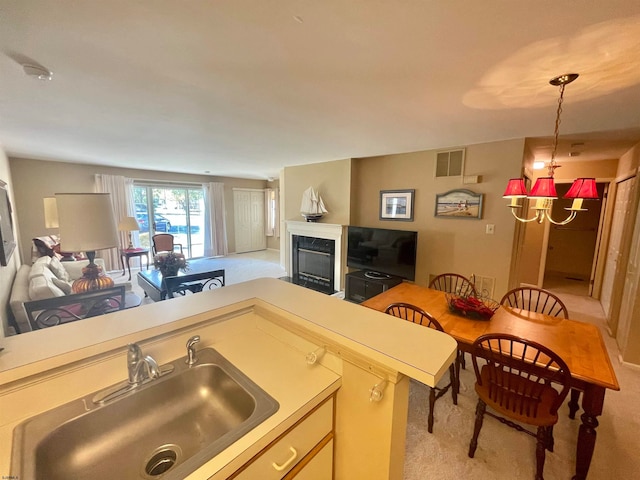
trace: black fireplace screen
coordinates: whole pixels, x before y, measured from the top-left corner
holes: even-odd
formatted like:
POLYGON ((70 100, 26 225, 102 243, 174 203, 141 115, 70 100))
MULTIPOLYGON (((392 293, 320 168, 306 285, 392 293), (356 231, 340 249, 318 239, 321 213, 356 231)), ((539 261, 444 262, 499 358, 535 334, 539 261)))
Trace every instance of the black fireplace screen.
POLYGON ((335 259, 335 240, 293 235, 292 240, 292 275, 293 283, 327 293, 334 293, 335 259))

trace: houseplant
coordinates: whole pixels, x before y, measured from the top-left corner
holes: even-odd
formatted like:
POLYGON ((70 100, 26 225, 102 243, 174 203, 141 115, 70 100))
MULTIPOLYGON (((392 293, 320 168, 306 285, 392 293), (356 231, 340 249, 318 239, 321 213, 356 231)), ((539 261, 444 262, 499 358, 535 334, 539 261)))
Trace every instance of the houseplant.
POLYGON ((163 277, 172 276, 177 275, 180 270, 186 272, 188 265, 184 255, 180 253, 172 252, 162 252, 154 255, 154 267, 160 271, 163 277))

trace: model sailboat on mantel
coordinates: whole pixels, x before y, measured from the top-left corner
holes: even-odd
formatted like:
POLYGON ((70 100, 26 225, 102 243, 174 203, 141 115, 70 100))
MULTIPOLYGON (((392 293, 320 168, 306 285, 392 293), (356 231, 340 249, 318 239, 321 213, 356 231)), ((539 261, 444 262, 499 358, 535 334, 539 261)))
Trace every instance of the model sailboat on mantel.
POLYGON ((317 222, 322 216, 328 212, 320 195, 311 187, 310 187, 303 192, 301 207, 301 215, 306 218, 307 222, 317 222))

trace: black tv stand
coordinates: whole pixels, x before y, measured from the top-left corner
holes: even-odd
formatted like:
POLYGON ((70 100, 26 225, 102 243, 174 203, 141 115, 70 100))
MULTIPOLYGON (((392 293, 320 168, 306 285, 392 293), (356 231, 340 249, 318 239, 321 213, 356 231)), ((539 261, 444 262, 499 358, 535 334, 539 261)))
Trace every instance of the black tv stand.
POLYGON ((365 271, 364 274, 365 277, 371 279, 375 280, 388 279, 392 276, 384 273, 373 271, 365 271))
POLYGON ((360 303, 401 283, 404 280, 400 277, 368 271, 357 271, 346 274, 345 283, 345 299, 355 303, 360 303), (372 272, 378 275, 371 276, 372 272))

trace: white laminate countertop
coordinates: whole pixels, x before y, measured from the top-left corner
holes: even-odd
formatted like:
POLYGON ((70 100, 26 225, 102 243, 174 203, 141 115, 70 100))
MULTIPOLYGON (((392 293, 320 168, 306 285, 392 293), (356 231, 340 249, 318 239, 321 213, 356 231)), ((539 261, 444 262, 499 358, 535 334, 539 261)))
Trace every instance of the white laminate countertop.
POLYGON ((161 364, 185 355, 185 340, 196 333, 202 336, 200 347, 211 346, 219 351, 280 403, 279 411, 189 477, 189 479, 224 478, 338 388, 341 382, 339 362, 330 360, 344 354, 365 359, 369 364, 391 372, 399 372, 429 385, 435 385, 455 357, 457 344, 449 335, 276 279, 265 278, 229 286, 209 292, 143 306, 77 322, 4 339, 2 345, 5 349, 0 355, 0 474, 8 475, 12 431, 19 421, 120 381, 126 378, 126 343, 137 342, 161 364), (330 353, 322 364, 307 366, 304 355, 323 345, 330 353))
POLYGON ((272 278, 262 278, 195 295, 147 305, 110 314, 108 323, 103 317, 96 317, 47 329, 9 337, 2 340, 4 351, 0 353, 0 385, 122 346, 123 342, 139 341, 209 318, 214 310, 222 311, 244 301, 248 307, 262 302, 291 314, 291 321, 304 329, 352 349, 380 363, 429 385, 435 385, 455 357, 456 341, 450 336, 349 302, 272 278))

